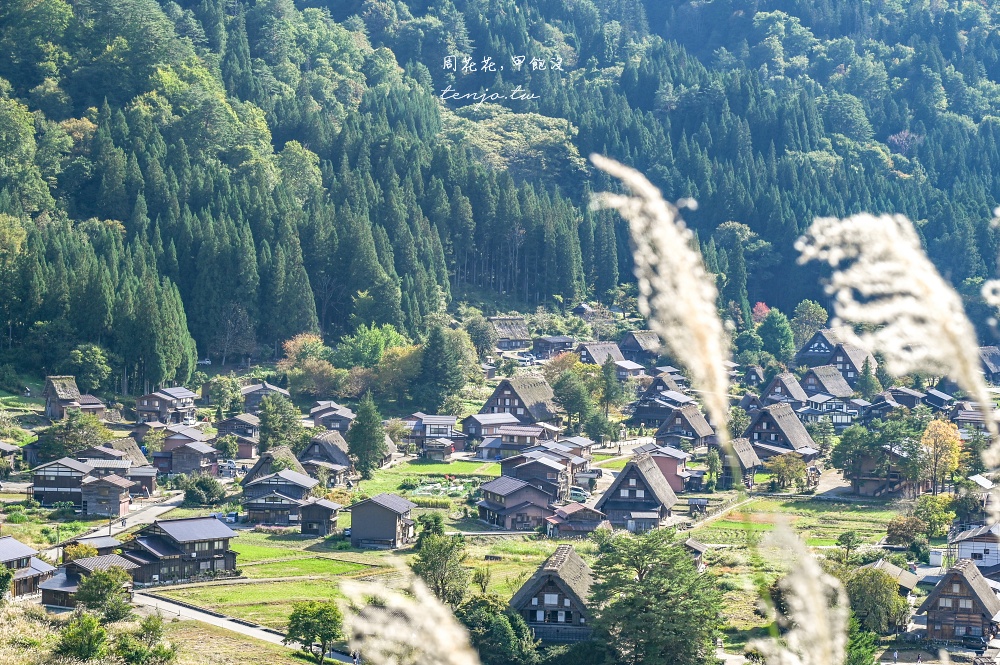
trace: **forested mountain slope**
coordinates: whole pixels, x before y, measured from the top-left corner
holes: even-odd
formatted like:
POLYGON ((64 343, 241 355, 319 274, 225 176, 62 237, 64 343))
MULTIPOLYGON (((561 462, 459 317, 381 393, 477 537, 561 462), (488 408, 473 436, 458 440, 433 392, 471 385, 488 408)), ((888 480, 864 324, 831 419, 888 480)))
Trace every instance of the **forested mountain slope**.
MULTIPOLYGON (((360 2, 269 0, 9 0, 0 4, 0 304, 6 329, 3 362, 53 372, 77 342, 97 342, 113 352, 128 381, 150 385, 185 380, 227 327, 250 327, 265 348, 309 329, 334 339, 361 323, 392 323, 419 339, 424 317, 457 300, 472 299, 488 308, 563 306, 587 296, 603 297, 630 273, 627 239, 614 215, 586 210, 588 192, 611 185, 588 170, 583 157, 599 151, 642 169, 670 198, 695 197, 700 209, 686 214, 723 289, 722 306, 744 321, 754 300, 789 308, 804 296, 817 296, 816 273, 794 265, 793 240, 814 216, 862 211, 901 211, 917 221, 935 263, 968 295, 995 267, 998 245, 988 217, 1000 194, 998 21, 1000 3, 949 2, 584 0, 367 0, 360 2), (489 90, 512 98, 489 103, 440 97, 449 86, 453 97, 489 90), (513 100, 515 85, 528 94, 513 100)), ((973 297, 973 315, 986 319, 973 297)))

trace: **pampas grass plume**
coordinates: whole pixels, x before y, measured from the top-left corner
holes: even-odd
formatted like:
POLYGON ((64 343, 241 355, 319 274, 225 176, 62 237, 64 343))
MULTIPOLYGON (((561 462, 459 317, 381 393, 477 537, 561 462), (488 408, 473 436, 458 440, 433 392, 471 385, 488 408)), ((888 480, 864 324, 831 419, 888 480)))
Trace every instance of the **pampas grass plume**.
MULTIPOLYGON (((714 280, 705 269, 700 252, 695 248, 693 235, 680 218, 676 207, 665 201, 658 190, 642 174, 611 159, 595 154, 589 158, 596 167, 619 179, 631 191, 631 196, 608 193, 595 194, 591 207, 616 209, 628 222, 638 287, 638 304, 640 311, 676 359, 687 366, 692 375, 692 384, 703 392, 703 402, 712 422, 717 428, 720 444, 728 443, 726 424, 728 416, 728 372, 723 362, 729 358, 727 338, 716 308, 717 292, 714 280)), ((685 201, 685 207, 693 207, 693 203, 685 201)))
POLYGON ((848 328, 849 341, 869 351, 883 353, 889 373, 897 376, 917 371, 949 376, 979 405, 992 440, 991 448, 983 454, 988 465, 995 466, 1000 459, 996 425, 989 396, 980 368, 978 344, 973 326, 965 314, 960 297, 942 278, 924 252, 912 223, 905 216, 859 214, 843 219, 818 217, 795 246, 801 254, 799 262, 822 260, 835 269, 826 290, 834 297, 835 325, 860 326, 864 331, 860 335, 848 328))

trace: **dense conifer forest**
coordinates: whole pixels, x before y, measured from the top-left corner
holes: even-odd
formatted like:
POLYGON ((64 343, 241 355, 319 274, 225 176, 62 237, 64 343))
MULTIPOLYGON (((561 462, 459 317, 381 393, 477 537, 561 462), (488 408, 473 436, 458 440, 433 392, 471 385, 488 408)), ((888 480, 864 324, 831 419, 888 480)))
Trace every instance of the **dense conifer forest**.
POLYGON ((873 0, 347 0, 8 0, 0 4, 0 316, 4 323, 1 361, 33 373, 56 371, 79 343, 99 344, 114 357, 122 392, 189 379, 197 358, 212 354, 233 329, 250 330, 264 351, 301 332, 320 332, 331 343, 363 324, 392 324, 416 340, 427 336, 425 319, 462 300, 492 311, 570 308, 582 299, 606 300, 632 274, 627 237, 616 215, 587 209, 588 194, 613 185, 588 167, 584 157, 597 151, 639 168, 672 199, 695 198, 699 208, 685 214, 721 287, 720 307, 741 327, 757 300, 789 310, 803 297, 821 298, 817 269, 795 265, 794 240, 816 215, 897 211, 916 219, 931 258, 965 296, 971 316, 984 326, 987 316, 977 294, 980 282, 995 273, 998 238, 989 221, 1000 194, 1000 2, 873 0), (478 102, 486 89, 508 99, 478 102))

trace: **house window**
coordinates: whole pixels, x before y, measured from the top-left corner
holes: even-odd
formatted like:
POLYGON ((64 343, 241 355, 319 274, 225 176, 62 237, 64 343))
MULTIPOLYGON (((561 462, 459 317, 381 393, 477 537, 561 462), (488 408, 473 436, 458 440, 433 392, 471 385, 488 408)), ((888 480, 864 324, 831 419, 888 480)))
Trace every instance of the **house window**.
POLYGON ((972 636, 978 637, 982 636, 982 626, 971 626, 967 628, 968 634, 972 636))
POLYGON ((558 594, 553 594, 546 593, 544 596, 544 605, 558 605, 558 594))
POLYGON ((636 479, 634 478, 630 478, 629 481, 629 486, 631 487, 635 487, 636 485, 636 479))
POLYGON ((983 553, 973 552, 971 555, 971 559, 974 560, 983 560, 984 556, 983 553))
POLYGON ((954 635, 957 636, 964 636, 966 633, 966 627, 964 626, 955 626, 954 631, 954 635))
POLYGON ((681 424, 682 420, 680 417, 677 417, 675 420, 675 424, 681 424))
POLYGON ((939 608, 952 608, 952 598, 939 598, 939 608))
POLYGON ((847 377, 849 378, 853 378, 855 375, 856 374, 852 371, 848 371, 847 373, 847 377))
POLYGON ((517 414, 520 415, 524 415, 524 408, 520 407, 518 408, 517 409, 517 414))
POLYGON ((564 605, 565 607, 569 607, 570 605, 570 600, 569 598, 565 598, 564 601, 564 605))
POLYGON ((544 622, 545 612, 542 610, 538 610, 535 614, 535 618, 536 622, 544 622))
POLYGON ((989 555, 990 553, 990 549, 986 548, 983 553, 986 555, 989 555))
POLYGON ((637 489, 636 491, 635 489, 635 494, 636 498, 644 498, 644 490, 642 489, 637 489))
POLYGON ((960 584, 958 583, 952 583, 952 593, 959 593, 961 588, 960 584))
POLYGON ((628 490, 622 490, 621 493, 622 498, 628 499, 628 490))
POLYGON ((538 604, 538 599, 537 597, 533 597, 531 600, 531 604, 534 606, 537 606, 538 604))
POLYGON ((959 609, 972 609, 972 600, 967 598, 960 598, 959 601, 959 609))
POLYGON ((566 618, 565 614, 566 615, 565 611, 558 611, 557 616, 557 622, 560 623, 565 623, 566 618))

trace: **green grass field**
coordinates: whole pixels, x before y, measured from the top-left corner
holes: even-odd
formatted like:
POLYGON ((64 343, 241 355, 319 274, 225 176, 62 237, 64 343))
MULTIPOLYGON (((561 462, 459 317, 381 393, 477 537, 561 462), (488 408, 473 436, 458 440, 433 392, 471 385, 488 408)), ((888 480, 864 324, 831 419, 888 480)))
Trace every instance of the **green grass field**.
POLYGON ((258 564, 244 565, 241 570, 246 577, 259 579, 298 576, 335 576, 367 569, 370 567, 360 564, 318 557, 316 558, 300 558, 287 561, 258 564))
POLYGON ((867 542, 875 542, 884 535, 886 524, 897 513, 885 503, 840 503, 815 499, 804 500, 792 499, 756 499, 750 503, 721 519, 694 530, 693 536, 703 542, 727 544, 745 544, 749 532, 763 533, 771 530, 783 520, 811 546, 825 546, 834 545, 838 536, 846 531, 855 531, 867 542))
POLYGON ((331 600, 339 596, 337 580, 304 580, 302 581, 241 584, 221 586, 211 586, 159 591, 163 595, 231 616, 248 620, 279 630, 286 627, 293 603, 310 600, 331 600))

